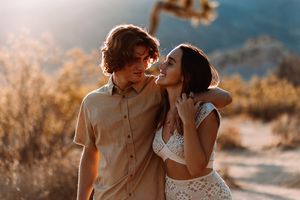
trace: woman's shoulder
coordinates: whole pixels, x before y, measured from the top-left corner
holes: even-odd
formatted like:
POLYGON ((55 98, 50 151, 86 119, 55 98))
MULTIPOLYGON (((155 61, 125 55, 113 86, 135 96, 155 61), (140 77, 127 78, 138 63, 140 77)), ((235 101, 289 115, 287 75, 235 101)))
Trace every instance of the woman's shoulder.
POLYGON ((218 110, 217 109, 211 102, 197 102, 195 105, 196 108, 198 112, 202 113, 205 112, 210 112, 214 110, 218 110))
POLYGON ((217 109, 212 103, 208 102, 203 103, 199 102, 200 103, 196 103, 196 117, 195 115, 196 126, 198 127, 203 120, 211 113, 214 111, 216 111, 219 119, 220 121, 220 115, 217 109))

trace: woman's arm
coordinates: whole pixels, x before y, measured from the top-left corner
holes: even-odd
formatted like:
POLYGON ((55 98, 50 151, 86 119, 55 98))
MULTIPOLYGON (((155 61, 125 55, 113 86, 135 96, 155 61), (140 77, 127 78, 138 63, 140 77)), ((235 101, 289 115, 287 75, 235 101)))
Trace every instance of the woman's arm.
POLYGON ((218 122, 217 116, 215 112, 210 113, 202 122, 198 128, 196 128, 195 121, 195 116, 196 110, 194 106, 192 98, 180 98, 176 104, 179 115, 183 123, 184 142, 184 154, 186 161, 188 170, 191 176, 195 177, 201 174, 201 173, 206 167, 209 161, 210 157, 216 138, 219 125, 218 122))
POLYGON ((99 154, 98 150, 94 147, 84 147, 81 158, 79 169, 78 187, 77 196, 77 200, 89 200, 93 189, 93 184, 97 176, 98 172, 98 168, 99 154))
POLYGON ((214 88, 212 88, 207 91, 208 92, 199 93, 195 94, 194 100, 197 102, 199 101, 204 102, 210 102, 214 104, 216 108, 222 108, 226 106, 232 102, 232 98, 229 92, 218 87, 214 88))
POLYGON ((185 152, 185 157, 189 171, 190 171, 191 175, 196 175, 202 172, 206 167, 210 159, 210 156, 213 150, 215 142, 217 136, 218 126, 219 128, 217 113, 213 111, 201 122, 200 126, 196 129, 186 129, 184 133, 185 144, 184 148, 185 152))

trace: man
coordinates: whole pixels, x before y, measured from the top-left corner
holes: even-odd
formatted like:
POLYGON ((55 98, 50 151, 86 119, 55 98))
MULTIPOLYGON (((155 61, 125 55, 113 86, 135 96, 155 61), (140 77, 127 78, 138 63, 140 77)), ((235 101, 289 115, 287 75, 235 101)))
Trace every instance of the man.
MULTIPOLYGON (((120 25, 111 30, 107 37, 102 50, 102 67, 106 73, 112 74, 107 84, 89 93, 82 102, 78 118, 74 142, 84 146, 79 169, 77 200, 87 200, 94 188, 94 199, 99 200, 113 199, 156 200, 164 200, 164 172, 161 161, 152 151, 152 142, 156 128, 156 119, 162 98, 160 88, 156 85, 154 76, 145 76, 144 72, 151 62, 157 60, 159 56, 158 47, 158 41, 141 28, 133 25, 120 25)), ((215 89, 202 95, 197 95, 198 100, 211 101, 219 107, 226 105, 231 101, 230 94, 220 89, 215 89)))

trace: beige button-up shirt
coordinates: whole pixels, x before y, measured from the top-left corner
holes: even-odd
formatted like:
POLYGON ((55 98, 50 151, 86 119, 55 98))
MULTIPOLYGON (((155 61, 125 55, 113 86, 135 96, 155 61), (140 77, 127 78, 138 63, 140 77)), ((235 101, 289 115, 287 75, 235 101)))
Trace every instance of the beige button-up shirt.
POLYGON ((156 126, 155 120, 162 99, 160 88, 155 84, 153 76, 146 76, 143 81, 128 88, 123 92, 120 92, 114 85, 111 77, 107 84, 98 89, 93 91, 86 96, 82 102, 78 118, 74 140, 74 142, 85 146, 96 146, 100 154, 100 159, 98 167, 98 176, 94 185, 94 200, 101 200, 111 199, 116 200, 122 199, 143 200, 164 200, 164 173, 162 160, 152 151, 152 142, 155 134, 156 126))

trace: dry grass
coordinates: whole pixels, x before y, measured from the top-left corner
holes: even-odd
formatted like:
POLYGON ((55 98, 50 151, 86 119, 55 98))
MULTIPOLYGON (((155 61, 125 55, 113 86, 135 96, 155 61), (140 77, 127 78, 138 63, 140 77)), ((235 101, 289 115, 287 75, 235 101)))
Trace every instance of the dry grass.
POLYGON ((221 87, 231 92, 233 97, 233 101, 232 105, 225 109, 224 112, 225 115, 247 114, 255 118, 261 119, 265 121, 270 121, 277 118, 279 116, 284 113, 293 114, 300 110, 300 103, 298 99, 300 95, 300 87, 294 85, 285 79, 281 79, 273 75, 263 78, 254 77, 251 81, 247 82, 243 80, 237 75, 231 77, 226 77, 222 83, 221 87))
POLYGON ((222 132, 220 134, 217 139, 217 141, 218 149, 223 150, 236 150, 234 149, 242 150, 246 148, 242 145, 242 143, 240 133, 236 128, 232 127, 228 127, 222 132))
POLYGON ((53 58, 47 58, 53 51, 45 41, 44 43, 21 36, 11 41, 10 46, 5 46, 0 49, 0 85, 1 89, 0 102, 0 145, 6 147, 0 150, 0 156, 6 159, 17 159, 21 164, 32 163, 36 160, 51 156, 55 152, 59 152, 63 153, 69 150, 67 144, 73 137, 74 124, 82 97, 93 87, 97 85, 90 86, 89 83, 92 79, 96 83, 95 76, 99 76, 100 73, 95 64, 95 56, 86 54, 79 49, 74 49, 67 52, 63 55, 53 54, 53 58), (47 73, 45 68, 54 65, 59 65, 53 67, 60 70, 55 72, 47 73), (55 63, 59 58, 63 60, 55 63))
POLYGON ((6 46, 0 47, 0 147, 0 184, 0 199, 74 199, 77 180, 76 175, 78 162, 71 161, 68 157, 74 148, 72 142, 77 114, 83 96, 93 88, 98 86, 94 83, 101 82, 101 73, 96 64, 96 53, 87 54, 79 49, 73 49, 64 53, 49 40, 42 38, 38 40, 31 39, 25 34, 11 38, 6 46))
POLYGON ((300 85, 300 81, 299 77, 300 73, 300 57, 292 54, 283 59, 276 72, 276 76, 280 78, 285 79, 291 83, 296 86, 298 86, 300 85))
POLYGON ((76 199, 77 174, 79 155, 72 153, 75 155, 68 154, 63 158, 56 158, 53 156, 50 158, 37 161, 34 165, 21 165, 16 159, 14 163, 10 163, 9 168, 0 165, 0 173, 2 174, 0 178, 0 199, 12 200, 23 199, 47 199, 51 200, 62 199, 76 199), (78 156, 77 159, 74 155, 78 156))
POLYGON ((233 99, 233 103, 222 111, 224 115, 232 115, 243 114, 251 116, 251 117, 265 121, 269 121, 276 120, 273 131, 279 138, 279 142, 275 146, 287 149, 294 148, 299 146, 299 121, 299 116, 296 114, 300 112, 300 103, 299 99, 300 95, 300 87, 299 82, 300 72, 299 68, 300 58, 294 55, 290 55, 282 62, 275 73, 263 78, 254 77, 248 82, 244 81, 238 74, 231 77, 225 77, 220 86, 225 89, 231 92, 233 99))
POLYGON ((293 149, 299 146, 300 146, 300 116, 298 115, 291 116, 291 115, 284 114, 275 121, 273 127, 273 132, 277 137, 278 138, 277 142, 274 146, 279 147, 285 149, 293 149))
POLYGON ((295 55, 288 55, 278 67, 277 71, 275 73, 263 78, 254 77, 248 82, 244 81, 238 74, 230 77, 225 77, 220 86, 225 89, 231 92, 234 101, 232 105, 225 109, 225 115, 242 114, 248 114, 253 117, 268 121, 275 119, 284 113, 291 114, 298 113, 300 110, 300 101, 297 99, 300 95, 300 86, 299 82, 300 72, 299 68, 300 58, 295 55))

